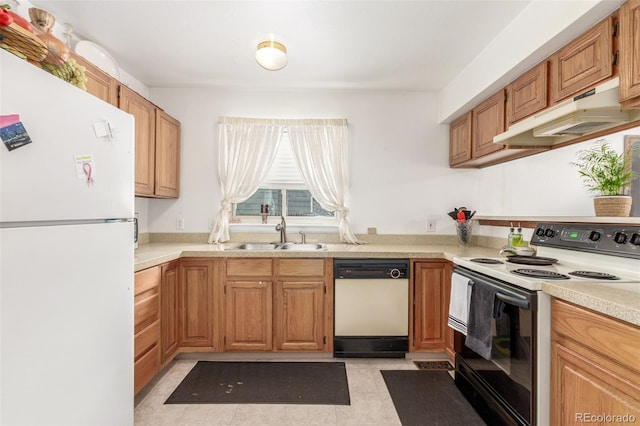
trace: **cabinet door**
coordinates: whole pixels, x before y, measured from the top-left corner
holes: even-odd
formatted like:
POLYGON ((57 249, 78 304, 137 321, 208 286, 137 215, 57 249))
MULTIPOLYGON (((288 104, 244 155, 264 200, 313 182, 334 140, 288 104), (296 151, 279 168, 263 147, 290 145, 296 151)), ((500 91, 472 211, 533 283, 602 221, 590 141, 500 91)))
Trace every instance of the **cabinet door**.
POLYGON ((179 307, 179 280, 178 261, 172 261, 161 266, 161 312, 160 316, 161 322, 161 361, 163 364, 175 354, 180 344, 179 337, 179 325, 178 321, 179 307))
POLYGON ((206 260, 182 260, 180 267, 181 272, 179 284, 181 288, 180 295, 180 346, 189 347, 214 347, 214 328, 213 301, 214 271, 213 262, 206 260))
POLYGON ((621 6, 619 15, 620 37, 619 43, 620 51, 619 55, 620 63, 619 70, 620 78, 619 97, 620 101, 624 101, 638 97, 640 97, 640 37, 637 36, 640 34, 640 0, 629 0, 621 6))
MULTIPOLYGON (((637 384, 630 386, 628 378, 613 374, 602 366, 608 361, 597 356, 590 359, 554 341, 552 345, 551 399, 552 403, 551 416, 551 424, 558 425, 569 425, 593 422, 584 416, 608 415, 613 416, 617 415, 640 419, 640 389, 637 384)), ((596 423, 625 424, 622 420, 614 420, 596 423)))
POLYGON ((85 75, 87 78, 86 86, 87 92, 101 99, 106 102, 118 107, 118 90, 119 82, 114 78, 84 58, 75 54, 70 51, 70 56, 74 58, 78 64, 85 67, 85 75))
POLYGON ((450 166, 454 166, 467 160, 471 159, 471 146, 472 116, 470 112, 457 119, 450 124, 450 135, 449 158, 449 162, 450 166))
POLYGON ((447 327, 447 322, 449 303, 451 268, 449 264, 444 262, 416 262, 414 269, 414 289, 413 350, 431 350, 435 351, 444 350, 453 344, 453 338, 451 330, 447 327))
POLYGON ((279 280, 276 286, 275 317, 275 334, 276 350, 302 351, 307 350, 318 351, 323 349, 325 340, 324 325, 324 304, 325 284, 323 280, 308 281, 296 280, 279 280))
POLYGON ((561 49, 550 57, 550 86, 552 102, 558 102, 581 92, 594 86, 599 82, 612 76, 613 72, 612 57, 612 18, 609 17, 561 49))
POLYGON ((125 86, 120 85, 119 90, 119 108, 133 115, 135 119, 135 196, 154 196, 155 164, 155 106, 144 98, 125 86))
POLYGON ((546 108, 548 104, 547 87, 547 61, 544 61, 518 78, 507 86, 507 105, 506 109, 507 115, 507 122, 510 125, 533 114, 546 108))
POLYGON ((493 144, 493 137, 505 131, 505 97, 503 89, 472 110, 472 158, 477 158, 503 149, 505 145, 493 144))
POLYGON ((155 177, 155 188, 154 192, 156 196, 168 198, 178 198, 179 194, 180 134, 180 123, 172 117, 160 109, 156 109, 156 133, 155 177))
POLYGON ((238 281, 226 281, 225 286, 225 351, 271 351, 273 335, 272 330, 272 282, 259 280, 242 280, 238 281))

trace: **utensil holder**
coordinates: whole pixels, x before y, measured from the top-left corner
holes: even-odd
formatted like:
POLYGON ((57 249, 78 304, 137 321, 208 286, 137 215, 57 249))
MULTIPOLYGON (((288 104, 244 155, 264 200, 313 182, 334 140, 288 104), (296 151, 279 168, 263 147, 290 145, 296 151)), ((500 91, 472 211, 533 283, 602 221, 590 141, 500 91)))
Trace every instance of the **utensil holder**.
POLYGON ((470 245, 472 234, 472 229, 474 224, 473 220, 462 222, 455 222, 456 232, 457 237, 459 245, 463 247, 470 245))

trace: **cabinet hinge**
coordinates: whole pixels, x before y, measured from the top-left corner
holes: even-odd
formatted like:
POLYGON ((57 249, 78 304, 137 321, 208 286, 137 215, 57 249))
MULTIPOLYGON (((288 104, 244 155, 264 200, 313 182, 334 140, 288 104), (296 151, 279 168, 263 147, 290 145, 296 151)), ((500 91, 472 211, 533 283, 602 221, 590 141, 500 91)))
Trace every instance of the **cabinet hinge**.
POLYGON ((612 35, 613 37, 617 37, 619 33, 619 22, 615 22, 612 27, 612 35))
POLYGON ((323 336, 323 344, 326 344, 326 336, 323 336))
POLYGON ((119 99, 121 97, 121 93, 122 87, 119 85, 117 89, 117 98, 119 99))
POLYGON ((327 288, 326 283, 323 287, 324 294, 328 293, 327 292, 327 288))
POLYGON ((613 65, 616 66, 618 65, 619 57, 619 51, 615 51, 617 52, 614 52, 612 62, 613 65))
POLYGON ((226 296, 226 283, 223 287, 223 292, 226 296))
POLYGON ((223 339, 223 343, 226 347, 226 336, 224 336, 223 339))

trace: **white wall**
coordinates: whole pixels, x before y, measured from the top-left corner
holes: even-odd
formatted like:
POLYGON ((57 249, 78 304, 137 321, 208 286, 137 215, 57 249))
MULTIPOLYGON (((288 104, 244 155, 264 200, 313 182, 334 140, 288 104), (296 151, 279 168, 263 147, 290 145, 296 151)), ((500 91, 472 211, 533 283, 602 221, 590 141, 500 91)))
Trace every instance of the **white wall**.
MULTIPOLYGON (((437 100, 435 94, 415 92, 277 92, 210 89, 151 89, 152 100, 182 122, 181 195, 178 200, 136 200, 136 207, 141 209, 141 232, 176 232, 176 217, 183 216, 185 220, 185 232, 208 232, 209 221, 217 213, 220 201, 217 171, 217 120, 220 115, 252 117, 295 118, 347 118, 349 123, 351 150, 351 220, 356 233, 365 233, 368 227, 376 227, 380 234, 424 234, 426 216, 436 217, 437 233, 453 234, 453 223, 445 214, 454 207, 463 205, 478 211, 478 215, 546 215, 593 216, 591 196, 583 187, 576 171, 569 163, 575 160, 575 152, 588 146, 586 142, 480 170, 452 169, 448 168, 448 126, 437 124, 437 100), (148 221, 142 218, 148 208, 148 221)), ((609 139, 622 149, 621 137, 609 139)))

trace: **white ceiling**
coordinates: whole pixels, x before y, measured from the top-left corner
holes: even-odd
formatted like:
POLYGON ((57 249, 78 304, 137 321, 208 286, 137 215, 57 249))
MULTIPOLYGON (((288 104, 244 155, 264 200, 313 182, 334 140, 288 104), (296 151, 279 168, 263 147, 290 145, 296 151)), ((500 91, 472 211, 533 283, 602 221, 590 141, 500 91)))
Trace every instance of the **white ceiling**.
POLYGON ((100 0, 32 0, 33 4, 54 14, 59 24, 71 23, 76 35, 95 42, 107 49, 123 69, 149 87, 193 87, 216 86, 279 89, 313 88, 342 89, 439 90, 454 77, 528 4, 530 0, 358 1, 237 1, 138 0, 134 1, 100 0), (289 64, 280 71, 267 71, 258 66, 254 59, 256 44, 273 36, 287 46, 289 64))

